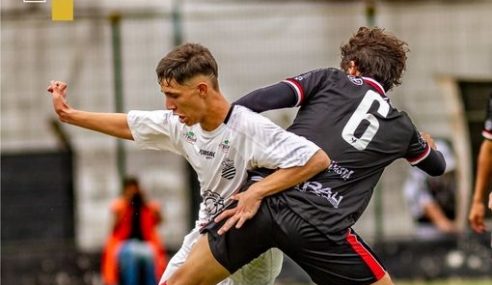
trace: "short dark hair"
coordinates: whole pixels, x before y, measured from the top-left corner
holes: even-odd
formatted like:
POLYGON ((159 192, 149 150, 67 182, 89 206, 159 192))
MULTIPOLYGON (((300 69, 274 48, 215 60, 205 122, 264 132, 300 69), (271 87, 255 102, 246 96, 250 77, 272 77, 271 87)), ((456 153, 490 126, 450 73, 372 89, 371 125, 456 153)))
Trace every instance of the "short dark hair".
POLYGON ((218 90, 218 66, 216 61, 209 50, 205 47, 196 43, 185 43, 185 44, 178 46, 161 59, 156 68, 156 71, 159 84, 163 79, 169 82, 174 79, 177 83, 181 84, 197 75, 202 75, 209 76, 212 81, 214 89, 218 90))
POLYGON ((401 83, 401 76, 406 67, 407 53, 409 50, 406 42, 400 40, 391 34, 385 33, 384 29, 376 27, 375 28, 361 27, 356 34, 351 37, 347 43, 341 46, 341 55, 342 59, 340 65, 341 68, 346 71, 349 67, 350 61, 354 62, 362 76, 370 77, 376 80, 382 84, 383 88, 387 91, 401 83))
POLYGON ((127 176, 125 177, 124 177, 122 182, 123 186, 123 188, 125 188, 129 186, 139 186, 139 183, 138 178, 131 176, 127 176))

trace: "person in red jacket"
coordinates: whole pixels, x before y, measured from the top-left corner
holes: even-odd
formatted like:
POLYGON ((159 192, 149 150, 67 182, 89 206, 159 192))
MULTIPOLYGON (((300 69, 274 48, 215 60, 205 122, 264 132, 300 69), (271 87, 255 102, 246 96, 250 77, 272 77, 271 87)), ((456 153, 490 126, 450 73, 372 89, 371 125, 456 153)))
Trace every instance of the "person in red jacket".
POLYGON ((110 235, 107 240, 102 257, 102 276, 104 284, 109 285, 117 284, 126 285, 136 285, 140 284, 151 285, 156 285, 158 279, 164 270, 167 264, 167 260, 165 248, 158 235, 157 228, 162 219, 158 205, 154 202, 147 201, 140 187, 137 179, 133 177, 126 177, 123 182, 123 194, 111 203, 111 210, 114 216, 114 224, 110 235))

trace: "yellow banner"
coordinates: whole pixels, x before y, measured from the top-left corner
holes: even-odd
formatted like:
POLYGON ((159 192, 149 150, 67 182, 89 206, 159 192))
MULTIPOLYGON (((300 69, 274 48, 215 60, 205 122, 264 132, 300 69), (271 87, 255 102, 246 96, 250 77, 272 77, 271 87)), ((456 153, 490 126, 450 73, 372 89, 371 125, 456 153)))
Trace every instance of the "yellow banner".
POLYGON ((73 16, 74 6, 73 0, 52 0, 52 20, 55 21, 71 21, 73 20, 73 16))

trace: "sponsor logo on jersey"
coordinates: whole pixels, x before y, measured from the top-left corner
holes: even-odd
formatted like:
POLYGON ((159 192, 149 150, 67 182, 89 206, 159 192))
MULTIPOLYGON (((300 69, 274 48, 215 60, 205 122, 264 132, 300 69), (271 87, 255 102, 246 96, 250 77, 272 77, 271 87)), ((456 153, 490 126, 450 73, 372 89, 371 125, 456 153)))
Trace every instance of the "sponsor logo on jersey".
POLYGON ((222 163, 222 171, 221 176, 226 179, 230 180, 234 178, 236 174, 236 167, 235 169, 233 160, 229 159, 225 159, 222 163))
POLYGON ((334 208, 338 208, 343 198, 344 197, 337 192, 333 192, 331 188, 329 187, 323 187, 323 185, 319 182, 313 181, 309 181, 297 186, 296 185, 296 189, 302 192, 305 192, 312 193, 318 196, 326 199, 334 208))
POLYGON ((215 152, 207 150, 200 149, 199 152, 200 155, 205 156, 206 159, 211 159, 215 157, 215 152))
POLYGON ((195 132, 189 131, 185 133, 184 132, 184 137, 186 141, 187 142, 191 144, 192 144, 196 143, 197 139, 195 134, 193 133, 195 132))
POLYGON ((220 144, 219 145, 219 149, 223 151, 224 153, 228 153, 230 148, 230 141, 227 139, 225 140, 220 144))
POLYGON ((224 207, 225 203, 224 202, 224 198, 222 198, 217 192, 209 191, 211 190, 206 190, 203 195, 203 202, 205 206, 205 210, 209 213, 209 216, 213 216, 220 212, 224 207))
POLYGON ((353 75, 348 75, 349 80, 354 84, 357 85, 363 85, 363 79, 359 77, 351 76, 353 75))
POLYGON ((338 161, 332 161, 328 170, 329 173, 333 173, 340 176, 342 179, 346 180, 350 179, 351 175, 355 172, 352 170, 350 170, 344 167, 342 167, 336 162, 338 161))

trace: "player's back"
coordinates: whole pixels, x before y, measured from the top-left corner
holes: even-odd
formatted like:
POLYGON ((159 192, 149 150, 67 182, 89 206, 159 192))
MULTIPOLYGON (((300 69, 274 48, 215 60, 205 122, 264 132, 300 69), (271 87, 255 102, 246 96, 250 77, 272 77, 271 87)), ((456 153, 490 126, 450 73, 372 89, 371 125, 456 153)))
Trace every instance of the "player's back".
POLYGON ((309 217, 309 207, 306 207, 305 199, 311 200, 310 204, 314 203, 324 205, 325 217, 315 217, 325 220, 321 223, 332 229, 345 228, 355 223, 369 202, 373 190, 385 167, 395 160, 404 157, 415 163, 429 148, 420 138, 419 134, 406 114, 392 107, 380 84, 373 79, 348 76, 341 70, 333 69, 321 69, 287 80, 296 85, 304 100, 293 123, 288 130, 305 137, 317 144, 331 157, 332 163, 328 171, 320 174, 291 193, 289 204, 304 216, 309 217), (316 195, 305 195, 305 191, 316 195), (296 203, 300 199, 303 203, 296 203))

